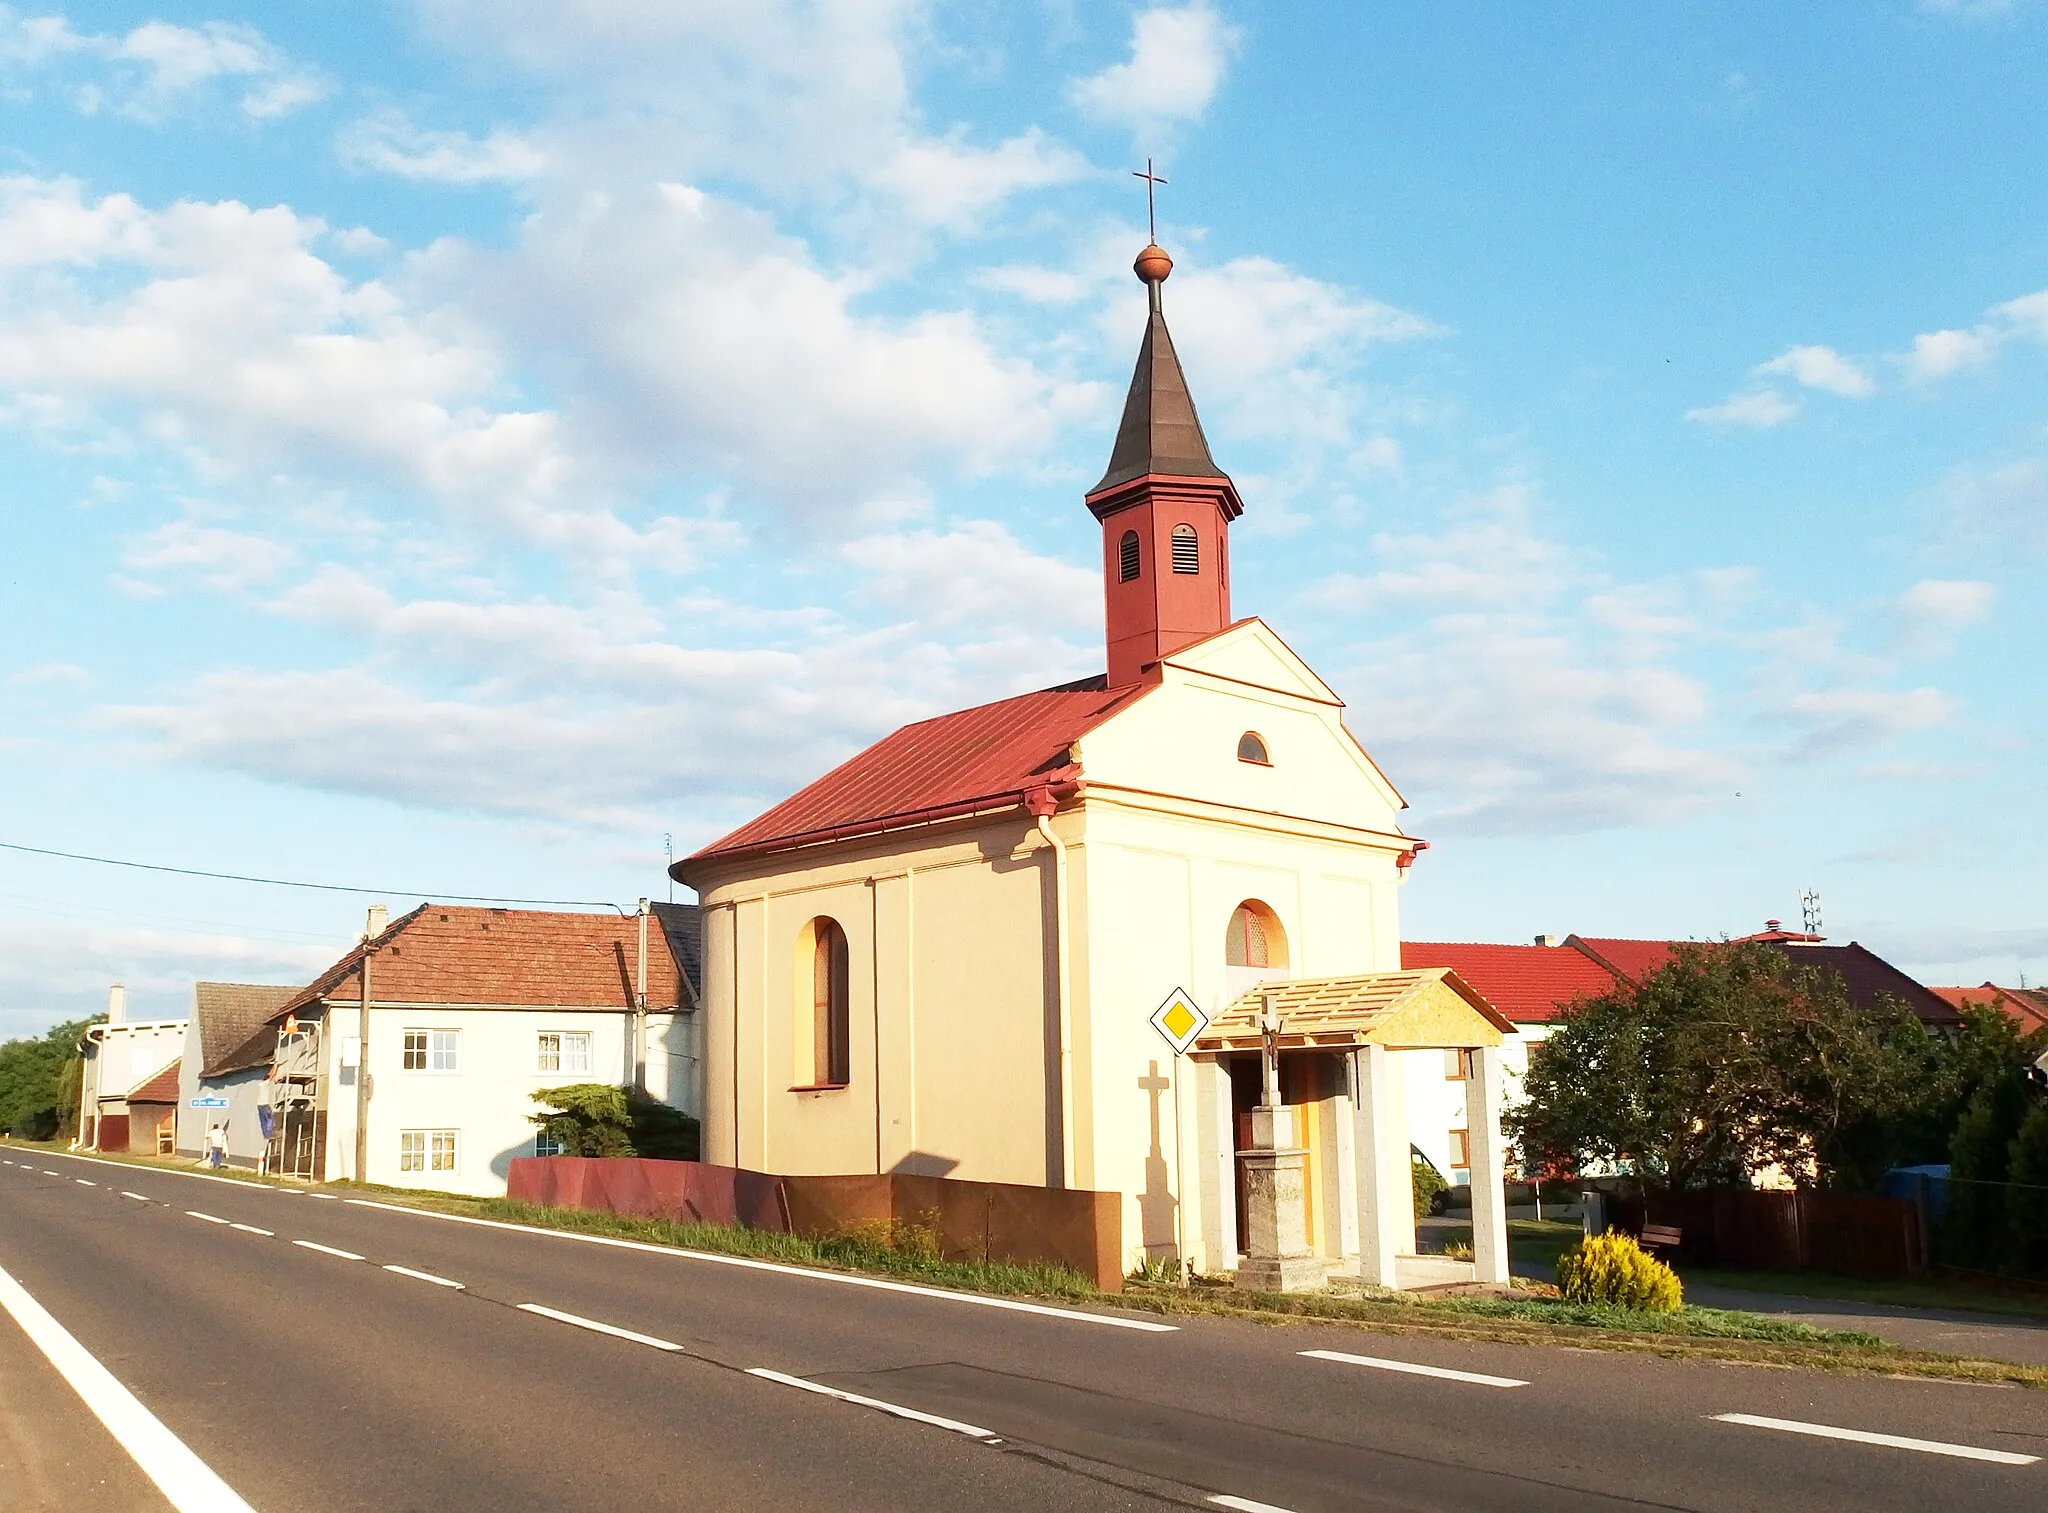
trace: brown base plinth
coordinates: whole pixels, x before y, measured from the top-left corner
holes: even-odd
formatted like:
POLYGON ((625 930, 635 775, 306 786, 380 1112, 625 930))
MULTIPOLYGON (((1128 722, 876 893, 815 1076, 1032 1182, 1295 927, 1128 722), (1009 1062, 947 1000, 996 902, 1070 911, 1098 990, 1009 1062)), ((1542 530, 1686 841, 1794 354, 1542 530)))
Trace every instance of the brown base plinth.
POLYGON ((1327 1285, 1326 1264, 1322 1258, 1311 1255, 1292 1257, 1260 1258, 1242 1257, 1235 1275, 1235 1286, 1241 1289, 1277 1293, 1323 1290, 1327 1285))

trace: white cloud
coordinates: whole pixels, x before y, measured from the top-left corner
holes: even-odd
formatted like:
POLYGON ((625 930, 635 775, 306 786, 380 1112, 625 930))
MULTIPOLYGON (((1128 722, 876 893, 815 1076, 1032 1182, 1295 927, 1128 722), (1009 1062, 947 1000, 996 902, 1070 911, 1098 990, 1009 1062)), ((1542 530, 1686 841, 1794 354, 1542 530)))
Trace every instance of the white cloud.
POLYGON ((388 111, 357 121, 337 138, 337 152, 344 165, 418 181, 464 185, 523 182, 541 174, 548 164, 545 154, 522 134, 500 129, 480 138, 458 131, 436 131, 416 127, 400 112, 388 111))
POLYGON ((948 531, 918 531, 865 537, 846 543, 841 555, 867 572, 866 592, 877 601, 936 628, 992 622, 1092 628, 1100 625, 1103 589, 1099 568, 1078 566, 1031 552, 998 523, 970 520, 948 531))
POLYGON ((8 676, 7 683, 16 686, 35 686, 54 683, 86 684, 92 681, 92 674, 84 668, 72 663, 59 661, 47 663, 22 669, 8 676))
POLYGON ((1775 427, 1797 416, 1801 409, 1797 402, 1786 399, 1773 390, 1761 389, 1734 395, 1716 405, 1695 408, 1685 412, 1685 419, 1703 424, 1764 429, 1775 427))
POLYGON ((1812 691, 1792 695, 1767 713, 1797 732, 1786 755, 1793 761, 1816 761, 1848 755, 1874 748, 1900 736, 1947 723, 1960 707, 1957 700, 1940 689, 1925 686, 1914 689, 1841 688, 1812 691))
POLYGON ((1830 347, 1818 345, 1793 346, 1778 357, 1760 365, 1753 371, 1760 376, 1784 375, 1805 386, 1849 397, 1868 396, 1875 389, 1872 380, 1857 366, 1830 347))
POLYGON ((207 588, 238 589, 275 577, 291 564, 296 554, 288 547, 263 537, 178 519, 132 540, 123 554, 123 566, 138 572, 191 571, 207 588))
POLYGON ((2038 552, 2048 552, 2048 460, 2026 459, 1983 471, 1959 470, 1946 479, 1936 493, 1946 516, 1945 527, 1959 538, 1977 543, 2009 543, 2038 552))
POLYGON ((1020 192, 1070 182, 1090 172, 1086 159, 1072 149, 1052 141, 1035 127, 990 149, 975 149, 956 136, 906 141, 872 177, 877 187, 895 195, 916 218, 927 223, 959 226, 971 223, 977 215, 1020 192))
POLYGON ((261 121, 281 117, 325 96, 329 86, 315 73, 299 66, 254 28, 245 24, 213 21, 194 27, 150 20, 123 34, 83 34, 59 16, 23 17, 0 5, 0 66, 47 70, 67 60, 97 63, 104 72, 75 88, 74 101, 89 114, 106 105, 135 120, 158 121, 217 86, 239 91, 237 104, 244 115, 261 121))
POLYGON ((1996 592, 1990 583, 1973 580, 1928 579, 1913 584, 1899 595, 1891 609, 1897 626, 1892 645, 1898 653, 1909 658, 1932 659, 1947 655, 1959 630, 1983 620, 1989 613, 1996 592))
POLYGON ((1979 327, 1973 330, 1948 329, 1916 335, 1905 364, 1912 376, 1922 379, 1940 379, 1966 368, 1987 363, 1996 355, 2002 340, 2001 333, 1990 327, 1979 327))
POLYGON ((1220 88, 1230 55, 1236 50, 1240 37, 1211 4, 1197 2, 1178 7, 1159 6, 1139 12, 1133 19, 1129 58, 1070 85, 1070 97, 1082 111, 1097 118, 1123 124, 1140 133, 1199 118, 1220 88))

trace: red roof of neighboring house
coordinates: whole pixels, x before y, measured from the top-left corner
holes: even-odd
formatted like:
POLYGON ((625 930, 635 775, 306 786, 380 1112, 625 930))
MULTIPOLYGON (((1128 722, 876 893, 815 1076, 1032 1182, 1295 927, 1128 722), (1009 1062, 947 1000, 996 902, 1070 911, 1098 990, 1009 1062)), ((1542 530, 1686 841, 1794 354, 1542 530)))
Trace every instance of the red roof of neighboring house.
POLYGON ((1637 982, 1666 963, 1671 957, 1671 943, 1667 941, 1573 936, 1567 936, 1564 945, 1580 951, 1618 976, 1630 982, 1637 982))
POLYGON ((127 1092, 126 1099, 129 1103, 164 1104, 175 1105, 179 1102, 181 1058, 127 1092))
POLYGON ((1931 991, 1959 1009, 1974 1006, 1997 1007, 2013 1019, 2022 1034, 2030 1034, 2048 1025, 2048 991, 2033 989, 2010 989, 1987 982, 1978 987, 1932 987, 1931 991))
POLYGON ((1594 996, 1615 986, 1616 976, 1584 953, 1562 946, 1448 942, 1401 942, 1402 969, 1447 967, 1513 1022, 1538 1024, 1556 1019, 1563 1008, 1577 998, 1594 996))
POLYGON ((694 853, 686 862, 795 846, 1013 804, 1069 767, 1067 748, 1096 725, 1149 690, 1147 683, 1109 692, 1103 675, 903 726, 733 832, 694 853))

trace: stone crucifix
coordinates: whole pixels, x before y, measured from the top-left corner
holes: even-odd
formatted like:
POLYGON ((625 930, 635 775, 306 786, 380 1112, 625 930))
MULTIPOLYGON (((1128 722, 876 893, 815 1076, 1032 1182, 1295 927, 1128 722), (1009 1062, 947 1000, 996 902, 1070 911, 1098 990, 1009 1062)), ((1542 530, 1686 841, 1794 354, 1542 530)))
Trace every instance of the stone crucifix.
POLYGON ((1262 1085, 1262 1107, 1273 1109, 1281 1107, 1278 1054, 1280 1038, 1285 1023, 1276 1008, 1276 995, 1267 993, 1262 996, 1262 1010, 1256 1023, 1261 1037, 1262 1085))

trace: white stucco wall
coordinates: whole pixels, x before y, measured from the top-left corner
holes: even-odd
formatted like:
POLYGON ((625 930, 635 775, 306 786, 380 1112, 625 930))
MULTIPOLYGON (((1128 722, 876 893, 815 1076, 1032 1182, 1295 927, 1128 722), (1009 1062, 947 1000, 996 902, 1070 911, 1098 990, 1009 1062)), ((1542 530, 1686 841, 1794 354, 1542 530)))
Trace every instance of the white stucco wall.
POLYGON ((181 1019, 94 1026, 87 1034, 81 1112, 91 1116, 95 1100, 121 1097, 142 1081, 162 1071, 181 1056, 188 1021, 181 1019))

